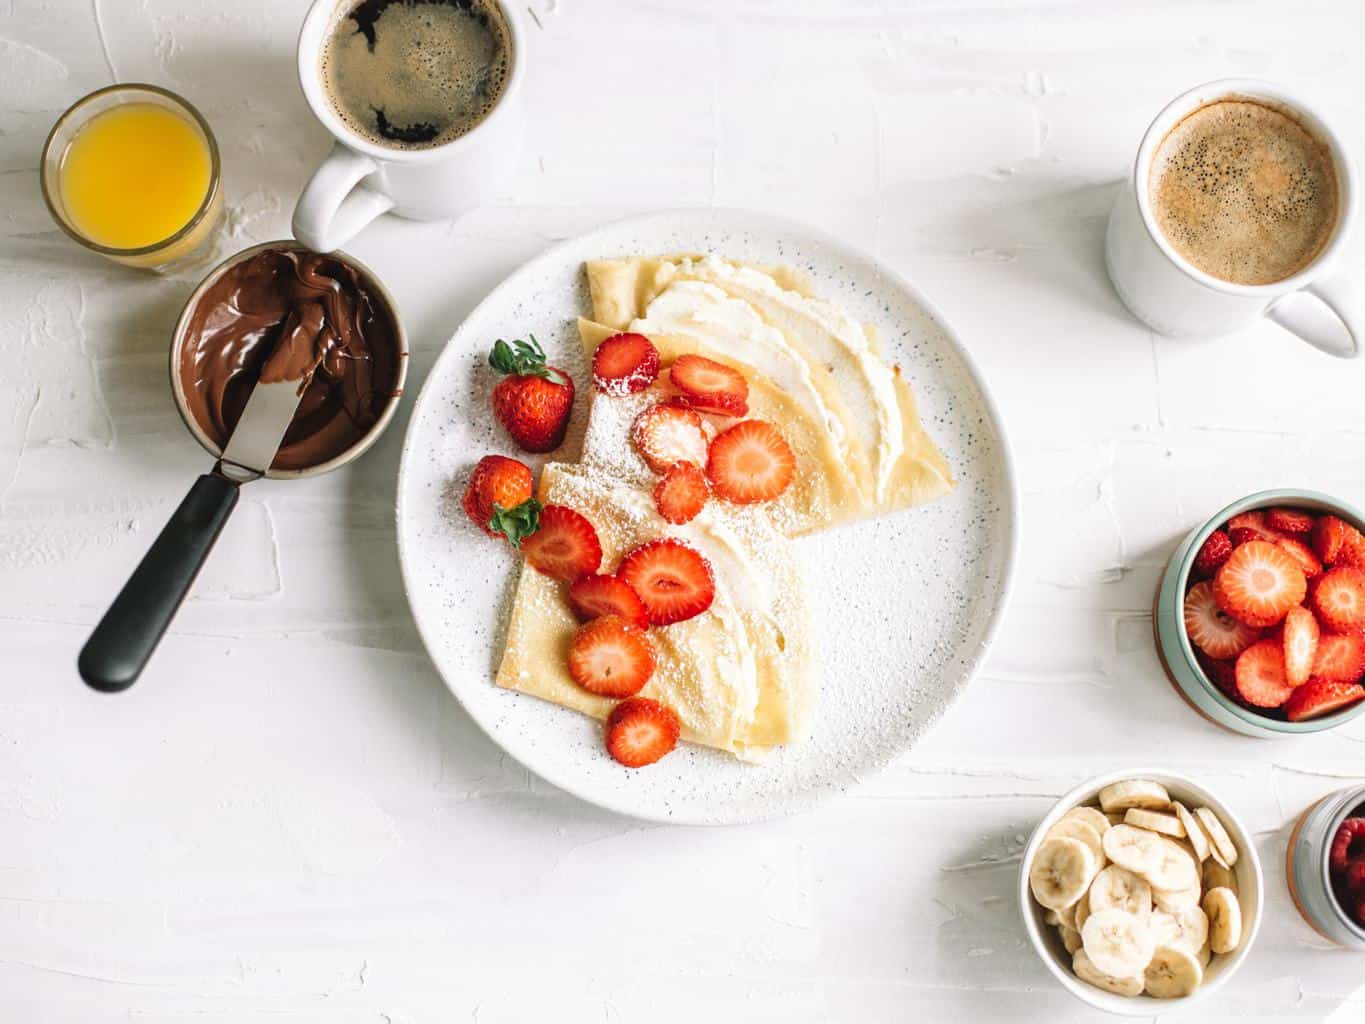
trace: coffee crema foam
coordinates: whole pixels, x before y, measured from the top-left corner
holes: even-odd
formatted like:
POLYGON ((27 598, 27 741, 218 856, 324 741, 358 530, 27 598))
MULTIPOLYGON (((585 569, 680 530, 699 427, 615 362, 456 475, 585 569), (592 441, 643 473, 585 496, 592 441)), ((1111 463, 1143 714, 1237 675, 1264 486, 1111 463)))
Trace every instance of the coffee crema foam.
POLYGON ((1161 233, 1185 260, 1212 276, 1236 284, 1261 285, 1283 280, 1306 268, 1327 244, 1338 218, 1338 187, 1331 151, 1291 116, 1270 106, 1248 99, 1215 100, 1186 116, 1170 130, 1157 149, 1148 182, 1150 204, 1161 233))
POLYGON ((375 144, 391 148, 422 149, 440 146, 464 135, 486 118, 502 97, 508 79, 511 51, 510 29, 494 0, 365 0, 336 22, 321 54, 322 79, 332 107, 351 130, 375 144))

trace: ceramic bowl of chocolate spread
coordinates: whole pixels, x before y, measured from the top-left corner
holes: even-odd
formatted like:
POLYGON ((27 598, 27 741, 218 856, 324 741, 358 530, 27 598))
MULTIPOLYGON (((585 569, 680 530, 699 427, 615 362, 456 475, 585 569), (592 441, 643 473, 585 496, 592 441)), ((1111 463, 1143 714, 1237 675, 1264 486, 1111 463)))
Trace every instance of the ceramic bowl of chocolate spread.
POLYGON ((211 271, 189 298, 177 324, 170 355, 170 378, 177 406, 190 431, 211 454, 219 457, 267 361, 298 363, 304 391, 299 406, 267 476, 275 479, 317 475, 349 462, 371 446, 391 420, 401 398, 407 370, 408 345, 391 294, 368 268, 345 253, 318 254, 290 240, 260 244, 239 252, 211 271))

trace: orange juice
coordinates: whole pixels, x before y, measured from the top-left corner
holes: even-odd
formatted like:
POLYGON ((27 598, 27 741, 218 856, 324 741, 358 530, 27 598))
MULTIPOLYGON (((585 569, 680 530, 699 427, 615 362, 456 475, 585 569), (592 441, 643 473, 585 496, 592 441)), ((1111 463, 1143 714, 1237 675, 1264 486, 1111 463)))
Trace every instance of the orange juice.
POLYGON ((96 114, 74 135, 62 158, 59 175, 60 198, 73 228, 93 242, 114 249, 136 249, 164 241, 186 226, 203 204, 212 184, 213 164, 210 147, 194 124, 175 111, 153 103, 125 103, 96 114))

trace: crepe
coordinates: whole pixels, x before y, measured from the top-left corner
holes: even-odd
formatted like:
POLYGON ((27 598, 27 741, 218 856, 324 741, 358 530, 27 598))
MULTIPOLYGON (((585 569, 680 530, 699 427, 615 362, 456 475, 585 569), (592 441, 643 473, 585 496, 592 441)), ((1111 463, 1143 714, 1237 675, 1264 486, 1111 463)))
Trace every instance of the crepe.
MULTIPOLYGON (((658 516, 648 492, 593 468, 550 463, 542 472, 539 497, 545 503, 569 505, 593 523, 602 545, 604 571, 613 571, 622 556, 642 543, 660 537, 676 537, 706 556, 716 578, 716 597, 709 610, 687 621, 648 630, 656 650, 656 672, 640 694, 671 706, 680 718, 684 740, 726 750, 745 760, 758 760, 769 748, 801 739, 809 729, 816 693, 810 647, 808 615, 790 544, 760 511, 712 501, 693 522, 675 527, 658 516)), ((603 720, 617 702, 579 688, 566 669, 566 651, 578 625, 564 598, 563 585, 527 566, 523 566, 497 683, 603 720)))
MULTIPOLYGON (((956 485, 946 460, 922 427, 911 388, 897 367, 885 363, 875 333, 835 306, 813 295, 804 277, 791 269, 750 266, 709 255, 596 260, 586 264, 594 321, 602 327, 582 332, 586 344, 603 330, 638 332, 670 346, 670 356, 693 350, 747 369, 771 382, 775 393, 806 414, 796 433, 812 422, 819 437, 806 438, 811 459, 798 469, 818 480, 814 486, 792 489, 773 504, 774 516, 791 536, 924 503, 944 495, 956 485)), ((762 398, 750 416, 773 419, 780 430, 797 421, 762 398)))

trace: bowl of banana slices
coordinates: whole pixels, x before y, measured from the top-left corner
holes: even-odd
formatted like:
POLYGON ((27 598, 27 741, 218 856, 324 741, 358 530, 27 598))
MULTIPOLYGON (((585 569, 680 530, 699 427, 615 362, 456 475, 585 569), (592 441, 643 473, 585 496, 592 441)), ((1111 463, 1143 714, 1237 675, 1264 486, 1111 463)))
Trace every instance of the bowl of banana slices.
POLYGON ((1168 772, 1119 771, 1091 779, 1064 795, 1034 830, 1022 857, 1018 894, 1025 928, 1039 957, 1064 987, 1091 1007, 1117 1014, 1150 1017, 1209 997, 1235 973, 1257 936, 1263 902, 1263 876, 1258 856, 1247 829, 1221 801, 1187 777, 1168 772))

